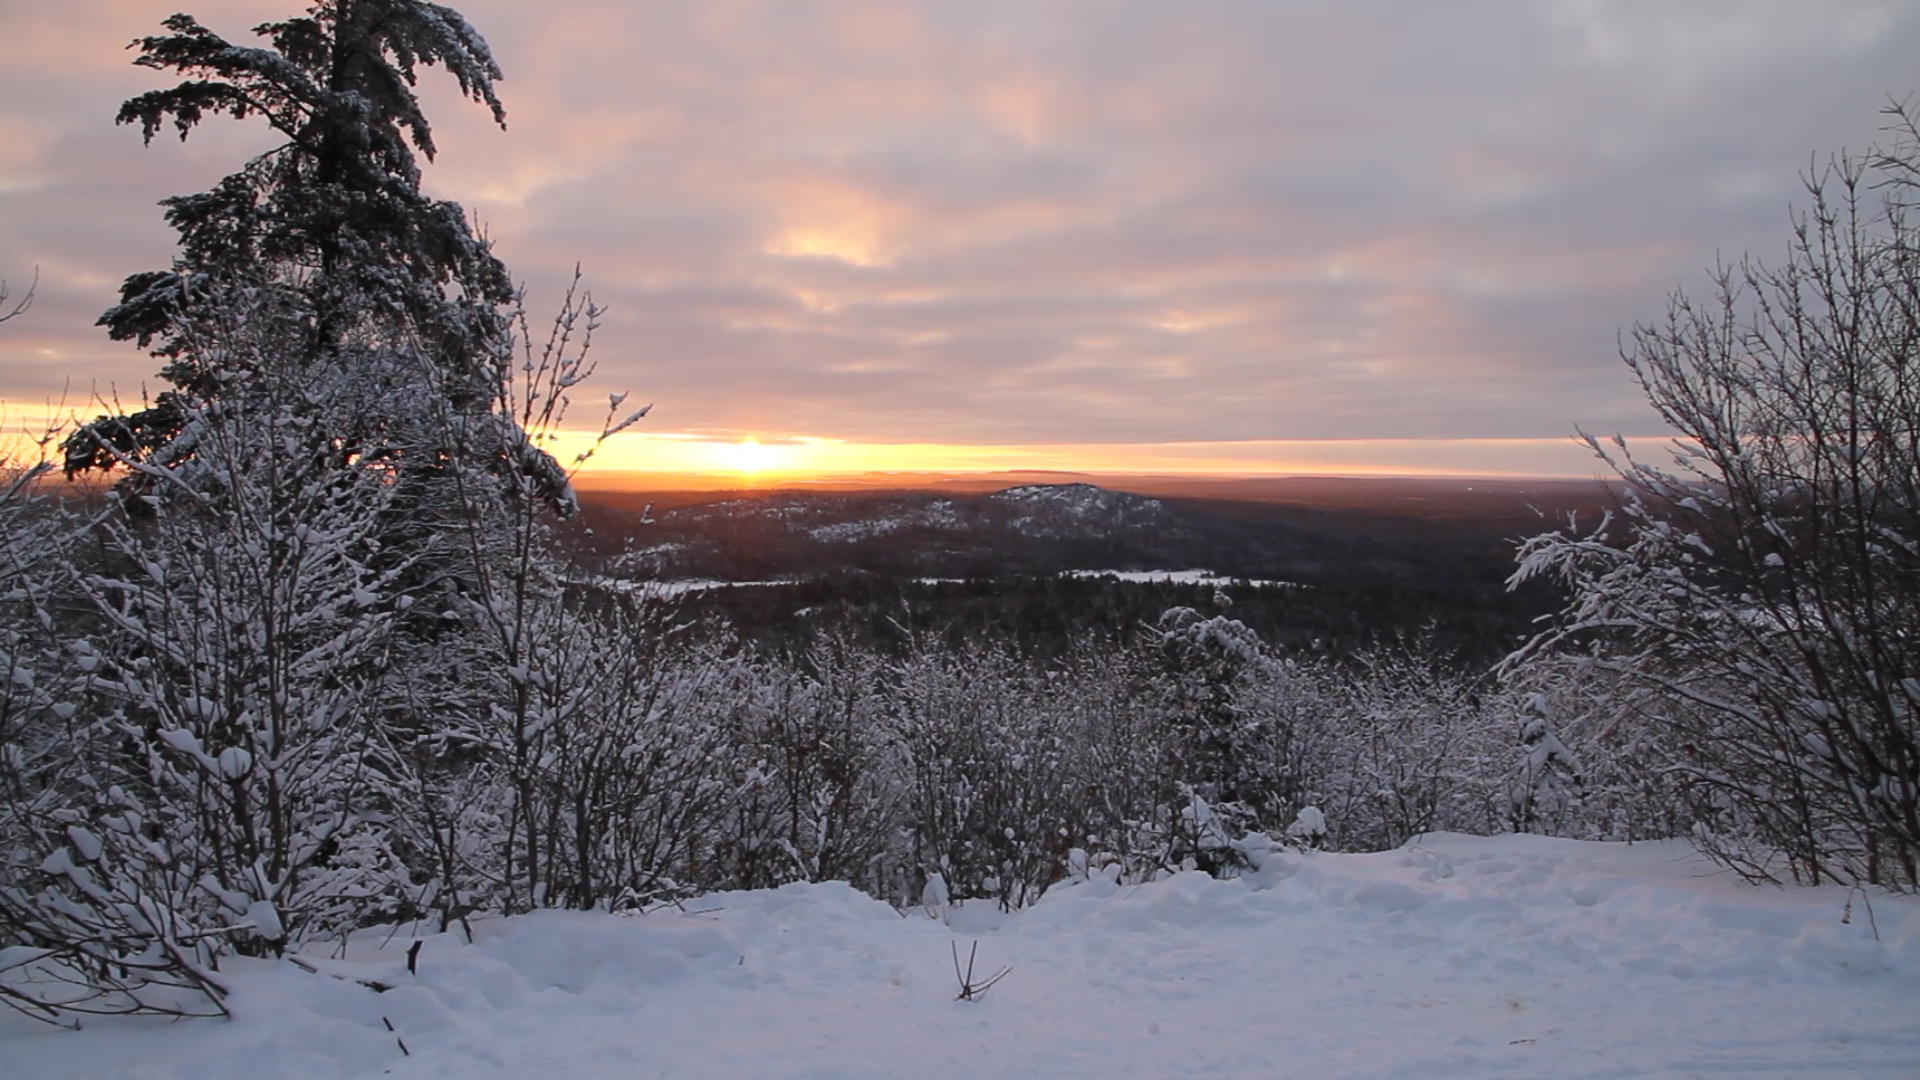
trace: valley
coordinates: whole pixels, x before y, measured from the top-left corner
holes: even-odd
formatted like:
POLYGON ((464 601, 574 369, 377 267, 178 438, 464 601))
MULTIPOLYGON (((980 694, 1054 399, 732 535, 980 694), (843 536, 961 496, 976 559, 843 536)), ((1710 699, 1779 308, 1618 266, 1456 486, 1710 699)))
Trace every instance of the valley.
POLYGON ((1049 476, 1050 483, 1012 483, 994 489, 981 477, 922 477, 917 488, 892 489, 848 483, 708 492, 583 490, 584 520, 568 534, 577 554, 597 576, 641 583, 691 617, 723 622, 761 643, 795 643, 823 625, 845 625, 870 641, 886 642, 903 629, 978 641, 983 633, 1012 638, 1028 651, 1052 655, 1081 633, 1123 638, 1173 605, 1212 611, 1222 600, 1265 640, 1292 650, 1343 655, 1382 641, 1420 636, 1474 668, 1497 662, 1560 597, 1544 584, 1506 589, 1517 539, 1562 525, 1570 514, 1591 524, 1613 497, 1599 482, 1311 478, 1240 480, 1049 476))

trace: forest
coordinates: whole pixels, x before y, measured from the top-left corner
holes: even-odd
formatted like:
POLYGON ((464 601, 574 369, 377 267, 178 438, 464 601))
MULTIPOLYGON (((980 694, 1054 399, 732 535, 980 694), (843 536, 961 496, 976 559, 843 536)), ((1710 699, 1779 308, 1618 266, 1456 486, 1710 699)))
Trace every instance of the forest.
MULTIPOLYGON (((1094 581, 1017 575, 921 596, 861 596, 871 578, 822 578, 799 606, 852 604, 858 617, 779 621, 739 593, 710 618, 604 579, 604 553, 582 543, 572 462, 549 452, 589 376, 598 310, 582 285, 542 320, 461 208, 423 193, 420 169, 436 148, 413 86, 427 67, 502 124, 498 69, 481 35, 453 10, 417 0, 320 0, 307 14, 260 27, 260 45, 230 43, 185 14, 138 43, 137 64, 183 81, 127 100, 119 117, 152 141, 221 117, 269 127, 284 141, 206 191, 166 201, 179 249, 171 267, 130 276, 100 324, 155 356, 166 389, 146 404, 45 433, 0 489, 0 1002, 57 1024, 95 1013, 224 1014, 223 958, 277 955, 375 926, 425 919, 444 929, 538 909, 645 910, 719 890, 838 880, 906 909, 936 896, 1019 908, 1074 873, 1139 883, 1188 869, 1233 877, 1267 848, 1382 851, 1434 830, 1623 840, 1680 837, 1752 880, 1920 888, 1920 232, 1920 138, 1912 111, 1891 108, 1884 148, 1813 171, 1785 259, 1740 261, 1624 340, 1627 373, 1678 437, 1671 466, 1589 439, 1620 483, 1607 513, 1557 523, 1468 569, 1489 606, 1469 611, 1412 561, 1394 578, 1332 563, 1307 601, 1278 587, 1120 594, 1094 581), (1396 621, 1342 615, 1393 601, 1396 621), (1261 612, 1317 604, 1305 623, 1261 612)), ((597 422, 604 439, 646 420, 618 392, 597 422)))
POLYGON ((1210 607, 1217 584, 1224 585, 1234 616, 1270 645, 1296 653, 1345 655, 1375 643, 1413 637, 1461 665, 1485 671, 1534 631, 1534 621, 1561 606, 1565 596, 1548 580, 1507 587, 1518 540, 1573 515, 1592 522, 1617 498, 1599 483, 1566 482, 1504 495, 1496 505, 1460 508, 1444 498, 1449 485, 1395 483, 1442 499, 1411 511, 1375 494, 1356 507, 1301 506, 1215 498, 1151 499, 1114 487, 1056 482, 1013 486, 979 495, 905 489, 835 495, 804 489, 668 495, 584 490, 581 517, 561 528, 561 545, 586 573, 631 586, 659 578, 686 618, 724 621, 738 635, 760 647, 797 644, 823 623, 846 623, 848 631, 877 645, 898 641, 897 625, 960 642, 991 637, 1038 657, 1058 655, 1086 637, 1123 638, 1152 625, 1171 606, 1210 607), (1206 568, 1211 579, 1170 572, 1206 568), (742 584, 731 588, 693 588, 695 583, 742 584))

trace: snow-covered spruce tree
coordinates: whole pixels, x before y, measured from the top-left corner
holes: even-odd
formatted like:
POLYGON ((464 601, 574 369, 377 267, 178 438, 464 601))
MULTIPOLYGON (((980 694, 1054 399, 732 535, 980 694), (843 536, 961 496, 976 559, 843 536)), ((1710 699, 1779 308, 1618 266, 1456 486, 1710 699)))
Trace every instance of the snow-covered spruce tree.
POLYGON ((1636 462, 1618 439, 1611 450, 1588 440, 1628 485, 1624 506, 1591 533, 1542 535, 1524 544, 1515 581, 1554 574, 1571 588, 1572 600, 1557 622, 1507 663, 1510 671, 1551 664, 1609 671, 1638 693, 1638 713, 1657 726, 1698 821, 1694 831, 1706 849, 1751 876, 1920 886, 1920 642, 1920 361, 1920 242, 1911 207, 1920 149, 1912 112, 1895 107, 1892 150, 1865 159, 1841 156, 1806 181, 1810 206, 1796 217, 1786 256, 1776 264, 1750 258, 1716 273, 1711 298, 1702 305, 1677 292, 1664 321, 1636 328, 1624 357, 1654 408, 1679 434, 1672 469, 1636 462))
MULTIPOLYGON (((201 349, 211 337, 192 328, 204 308, 195 292, 240 288, 271 291, 300 317, 286 323, 280 352, 310 362, 343 363, 370 314, 390 319, 415 340, 409 355, 430 362, 435 373, 371 371, 369 376, 411 387, 416 393, 372 402, 332 434, 350 445, 365 443, 404 461, 402 503, 418 498, 444 448, 430 443, 416 424, 419 393, 429 390, 456 410, 486 414, 492 402, 496 365, 509 348, 509 316, 515 294, 505 269, 470 227, 460 206, 423 195, 417 153, 433 158, 434 138, 413 90, 420 67, 442 65, 468 97, 505 122, 493 84, 502 76, 483 39, 455 10, 422 0, 319 0, 301 17, 258 26, 270 48, 234 45, 183 13, 165 19, 166 35, 138 39, 139 65, 186 76, 184 82, 124 102, 118 121, 138 125, 149 142, 169 125, 184 140, 208 114, 261 119, 285 140, 206 192, 163 201, 181 246, 172 268, 135 274, 123 284, 121 301, 100 318, 115 339, 138 341, 168 362, 160 374, 173 386, 137 412, 101 417, 77 431, 66 443, 66 470, 110 469, 123 454, 162 465, 194 451, 186 435, 189 400, 219 401, 237 371, 232 356, 201 349)), ((530 454, 514 432, 496 432, 492 466, 539 476, 544 495, 565 509, 564 475, 547 456, 530 454)))
POLYGON ((1176 607, 1163 613, 1152 637, 1161 665, 1155 685, 1162 707, 1167 710, 1172 774, 1190 788, 1188 817, 1197 827, 1203 814, 1210 823, 1204 836, 1194 833, 1195 853, 1204 869, 1219 870, 1212 860, 1239 861, 1232 848, 1221 846, 1220 840, 1263 824, 1283 825, 1285 777, 1279 776, 1274 741, 1288 735, 1273 722, 1278 716, 1250 708, 1250 688, 1272 673, 1273 661, 1255 632, 1227 615, 1203 616, 1192 608, 1176 607))
POLYGON ((1519 760, 1510 783, 1508 796, 1509 822, 1516 831, 1566 835, 1577 833, 1586 783, 1586 771, 1579 757, 1568 748, 1556 731, 1550 715, 1550 707, 1542 695, 1532 695, 1522 709, 1519 760))

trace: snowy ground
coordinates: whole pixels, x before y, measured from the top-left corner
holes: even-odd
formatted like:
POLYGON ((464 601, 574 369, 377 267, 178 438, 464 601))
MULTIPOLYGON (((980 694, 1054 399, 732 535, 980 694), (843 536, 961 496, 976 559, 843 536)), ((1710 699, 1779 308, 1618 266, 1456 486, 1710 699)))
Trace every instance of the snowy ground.
POLYGON ((1304 1077, 1920 1077, 1920 900, 1874 895, 1871 925, 1857 893, 1847 922, 1845 890, 1749 888, 1677 846, 1433 835, 1402 851, 1372 855, 1273 855, 1253 878, 1221 883, 1193 873, 1135 888, 1097 880, 1054 889, 1034 909, 1009 917, 972 905, 950 912, 948 926, 919 912, 909 918, 837 884, 711 896, 680 911, 629 918, 552 912, 477 925, 477 944, 440 936, 425 941, 418 978, 404 972, 405 938, 324 970, 395 985, 384 995, 283 962, 236 966, 235 1022, 98 1021, 76 1034, 0 1017, 0 1072, 9 1077, 598 1077, 1304 1077), (948 944, 978 941, 981 969, 1014 968, 981 1002, 957 1002, 948 944))
POLYGON ((1302 587, 1297 583, 1274 580, 1234 578, 1221 575, 1207 569, 1190 569, 1177 571, 1072 570, 1064 571, 1061 576, 1086 579, 1111 578, 1124 582, 1228 586, 1239 584, 1253 587, 1296 588, 1302 587))

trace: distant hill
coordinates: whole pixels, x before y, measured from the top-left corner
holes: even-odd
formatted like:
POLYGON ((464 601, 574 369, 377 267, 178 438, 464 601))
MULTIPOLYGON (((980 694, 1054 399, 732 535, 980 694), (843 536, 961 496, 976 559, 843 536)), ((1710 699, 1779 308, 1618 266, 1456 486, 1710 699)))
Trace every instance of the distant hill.
POLYGON ((783 583, 749 590, 702 587, 676 591, 683 606, 729 620, 748 636, 782 640, 802 635, 826 613, 879 626, 910 612, 912 621, 953 633, 999 631, 1046 650, 1080 629, 1123 634, 1173 603, 1207 606, 1215 590, 1191 577, 1147 581, 1139 572, 1206 570, 1230 579, 1294 583, 1304 589, 1232 589, 1233 613, 1273 640, 1308 648, 1346 650, 1396 634, 1431 633, 1475 664, 1498 659, 1556 599, 1543 585, 1511 593, 1504 588, 1517 538, 1545 530, 1570 511, 1591 520, 1611 497, 1598 483, 1304 479, 1171 484, 1154 496, 1081 482, 1012 485, 985 492, 898 490, 677 492, 658 499, 637 493, 583 492, 587 526, 573 536, 595 573, 638 581, 783 583), (1130 580, 1062 575, 1105 570, 1134 572, 1130 580))

